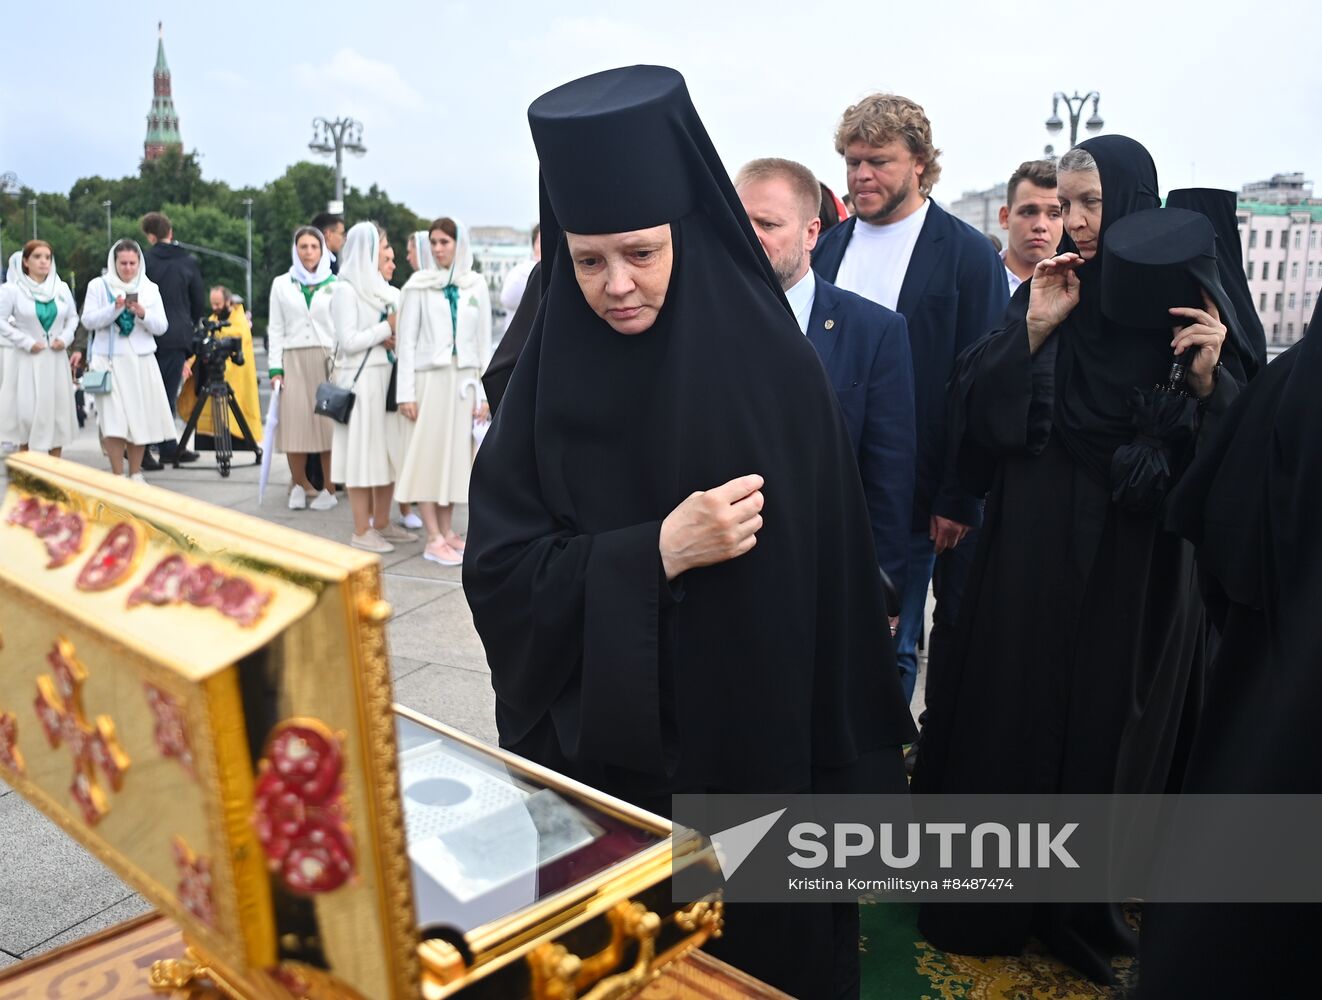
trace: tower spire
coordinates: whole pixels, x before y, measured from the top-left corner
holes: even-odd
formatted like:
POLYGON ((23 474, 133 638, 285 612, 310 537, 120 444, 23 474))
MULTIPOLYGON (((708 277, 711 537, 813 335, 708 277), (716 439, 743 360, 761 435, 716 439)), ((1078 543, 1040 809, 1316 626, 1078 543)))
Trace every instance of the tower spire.
POLYGON ((172 100, 171 74, 166 59, 163 41, 163 23, 158 21, 158 44, 153 79, 153 101, 147 120, 148 125, 144 148, 144 159, 153 160, 163 155, 169 148, 182 152, 182 141, 179 129, 179 119, 172 100))

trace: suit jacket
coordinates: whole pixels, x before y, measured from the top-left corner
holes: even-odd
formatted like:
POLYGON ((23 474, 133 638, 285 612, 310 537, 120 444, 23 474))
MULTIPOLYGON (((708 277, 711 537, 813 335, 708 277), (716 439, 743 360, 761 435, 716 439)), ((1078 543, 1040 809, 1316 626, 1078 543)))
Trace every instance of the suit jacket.
MULTIPOLYGON (((980 500, 959 487, 954 468, 954 449, 947 440, 946 389, 958 354, 998 325, 1009 299, 1003 263, 987 237, 931 202, 901 287, 896 310, 907 322, 914 371, 918 450, 911 530, 926 532, 933 513, 970 526, 981 523, 980 500)), ((831 282, 836 276, 857 222, 853 217, 824 234, 813 253, 812 264, 818 275, 831 282)))
POLYGON ((878 562, 899 593, 903 593, 909 550, 917 446, 916 441, 913 368, 905 319, 901 315, 851 292, 840 289, 818 276, 807 332, 834 389, 858 463, 872 525, 878 562))

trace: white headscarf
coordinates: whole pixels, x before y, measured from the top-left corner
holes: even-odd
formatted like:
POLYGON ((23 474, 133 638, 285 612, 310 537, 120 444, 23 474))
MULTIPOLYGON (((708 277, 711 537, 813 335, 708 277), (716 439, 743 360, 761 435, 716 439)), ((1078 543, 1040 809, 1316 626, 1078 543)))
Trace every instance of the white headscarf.
MULTIPOLYGON (((15 271, 14 260, 11 256, 10 270, 6 283, 13 282, 21 293, 39 303, 48 303, 54 300, 57 296, 62 297, 61 293, 64 283, 58 276, 52 250, 50 270, 43 281, 37 282, 24 271, 22 264, 22 251, 18 251, 15 255, 18 259, 17 267, 15 271)), ((67 291, 67 286, 62 290, 67 291)))
POLYGON ((292 266, 289 273, 302 286, 312 286, 319 285, 331 277, 332 256, 329 252, 323 232, 311 226, 303 226, 296 230, 291 250, 292 266), (307 234, 315 234, 321 243, 321 255, 315 272, 308 272, 302 263, 297 250, 298 239, 307 234))
POLYGON ((145 259, 140 246, 133 240, 124 239, 116 241, 109 251, 107 261, 107 269, 102 279, 113 298, 135 292, 142 294, 146 285, 156 292, 156 287, 145 275, 145 259), (131 246, 138 252, 139 264, 136 276, 132 282, 126 283, 120 279, 117 271, 115 258, 118 250, 127 250, 126 244, 131 246))
POLYGON ((347 283, 372 307, 384 312, 398 301, 398 289, 393 288, 379 272, 380 233, 372 222, 359 222, 348 231, 340 260, 338 283, 347 283))
POLYGON ((453 220, 456 228, 456 244, 452 265, 442 270, 436 263, 430 245, 429 232, 425 250, 419 249, 420 267, 410 277, 404 287, 410 289, 438 289, 453 284, 462 289, 466 289, 482 281, 481 275, 472 271, 473 259, 468 228, 458 220, 453 220))
POLYGON ((6 271, 6 284, 11 283, 17 283, 18 276, 22 273, 22 252, 21 249, 11 254, 6 271))

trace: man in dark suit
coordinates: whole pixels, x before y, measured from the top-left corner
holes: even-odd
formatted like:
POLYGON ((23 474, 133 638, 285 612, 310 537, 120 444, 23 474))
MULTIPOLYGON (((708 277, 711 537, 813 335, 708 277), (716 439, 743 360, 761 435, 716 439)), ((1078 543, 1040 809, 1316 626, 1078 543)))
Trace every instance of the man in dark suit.
POLYGON ((917 643, 922 629, 927 588, 935 566, 936 605, 929 648, 929 673, 938 669, 949 640, 972 553, 972 541, 962 542, 981 519, 979 500, 959 488, 946 435, 946 388, 957 354, 995 327, 1009 300, 1003 264, 985 236, 941 209, 929 196, 940 174, 939 152, 932 143, 930 123, 919 104, 897 95, 873 94, 845 111, 835 136, 836 151, 844 157, 855 216, 825 234, 812 257, 817 275, 899 312, 907 321, 914 370, 918 446, 909 564, 896 649, 907 693, 912 694, 917 672, 917 643))
POLYGON ((758 159, 744 166, 736 178, 736 189, 804 333, 816 349, 835 392, 853 445, 871 518, 877 561, 899 593, 903 593, 907 571, 916 450, 914 392, 910 347, 904 318, 897 313, 837 287, 812 272, 810 261, 820 228, 820 186, 809 169, 788 159, 758 159))
MULTIPOLYGON (((192 354, 192 346, 198 322, 209 313, 208 294, 196 259, 176 243, 170 219, 162 213, 152 212, 143 217, 141 226, 151 246, 144 255, 146 277, 158 286, 164 304, 168 325, 166 333, 157 339, 155 358, 158 364, 172 413, 176 414, 176 406, 185 363, 192 354)), ((176 438, 158 443, 161 464, 173 463, 177 457, 180 462, 197 461, 196 452, 178 449, 176 438)), ((143 468, 150 470, 160 467, 145 454, 143 468)))

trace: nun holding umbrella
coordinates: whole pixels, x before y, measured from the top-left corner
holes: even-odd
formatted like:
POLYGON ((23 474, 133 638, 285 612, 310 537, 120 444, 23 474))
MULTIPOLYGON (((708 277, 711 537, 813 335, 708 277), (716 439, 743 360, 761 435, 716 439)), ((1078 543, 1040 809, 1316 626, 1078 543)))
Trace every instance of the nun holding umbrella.
MULTIPOLYGON (((1206 622, 1195 579, 1192 546, 1163 526, 1164 498, 1260 361, 1218 278, 1212 223, 1193 212, 1159 208, 1156 167, 1143 146, 1123 136, 1104 136, 1083 142, 1060 159, 1057 183, 1071 250, 1041 262, 1010 303, 1002 326, 960 356, 951 386, 952 440, 963 485, 988 497, 984 524, 961 611, 951 668, 928 693, 929 716, 914 777, 915 793, 1157 793, 1178 786, 1204 674, 1206 622)), ((1032 932, 1057 956, 1097 982, 1114 982, 1117 960, 1134 956, 1138 941, 1115 903, 924 905, 918 927, 932 944, 947 951, 979 955, 1020 953, 1032 932)))
MULTIPOLYGON (((812 346, 803 338, 678 72, 639 65, 585 77, 545 94, 528 111, 542 172, 542 303, 473 471, 464 586, 490 665, 502 746, 655 811, 666 813, 676 792, 905 792, 900 746, 914 735, 894 659, 867 511, 846 432, 812 346)), ((731 906, 718 954, 796 996, 858 993, 856 905, 731 906)))

